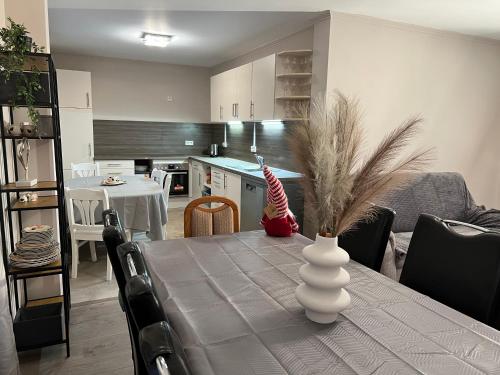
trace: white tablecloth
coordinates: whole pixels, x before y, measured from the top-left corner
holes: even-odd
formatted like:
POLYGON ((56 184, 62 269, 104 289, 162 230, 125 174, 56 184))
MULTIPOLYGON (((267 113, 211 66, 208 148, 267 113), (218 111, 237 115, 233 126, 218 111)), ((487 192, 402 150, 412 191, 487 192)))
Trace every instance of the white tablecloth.
POLYGON ((94 177, 78 178, 65 181, 65 187, 72 189, 80 188, 97 189, 104 189, 108 192, 110 207, 115 209, 118 213, 123 226, 127 229, 148 232, 148 236, 153 240, 161 240, 165 238, 165 234, 163 227, 167 222, 167 207, 162 189, 159 184, 151 180, 147 180, 142 176, 126 176, 122 178, 128 183, 122 185, 114 186, 101 186, 101 181, 106 177, 94 177))
POLYGON ((346 288, 351 295, 352 305, 342 312, 335 323, 323 325, 313 323, 306 318, 303 307, 295 299, 295 290, 300 280, 298 271, 303 262, 302 249, 312 241, 298 234, 284 238, 268 237, 263 230, 208 237, 199 237, 150 242, 141 244, 156 290, 172 326, 180 338, 193 375, 233 375, 237 374, 268 375, 304 375, 311 374, 334 375, 438 374, 442 375, 475 374, 500 374, 500 332, 435 301, 353 261, 345 266, 352 279, 346 288))

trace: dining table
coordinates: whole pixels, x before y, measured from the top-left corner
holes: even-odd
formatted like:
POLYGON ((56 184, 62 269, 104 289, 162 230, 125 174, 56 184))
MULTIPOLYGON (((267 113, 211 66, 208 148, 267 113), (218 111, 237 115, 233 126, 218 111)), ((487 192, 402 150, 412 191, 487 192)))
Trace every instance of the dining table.
POLYGON ((280 238, 267 236, 263 230, 230 234, 139 243, 156 291, 171 325, 179 337, 192 373, 207 375, 337 374, 500 374, 500 332, 374 271, 352 260, 344 267, 350 273, 350 281, 346 288, 351 297, 351 305, 340 313, 336 321, 330 324, 318 324, 307 319, 303 308, 295 298, 295 289, 300 284, 299 267, 305 263, 301 249, 313 241, 299 234, 280 238))
MULTIPOLYGON (((116 210, 124 228, 131 231, 146 232, 150 240, 161 240, 165 239, 165 226, 168 220, 167 213, 167 205, 162 187, 156 182, 141 175, 142 176, 125 176, 122 178, 123 184, 113 186, 109 185, 103 185, 102 182, 107 177, 99 176, 83 177, 70 179, 65 182, 65 187, 72 189, 84 188, 89 189, 105 189, 108 195, 110 207, 116 210)), ((97 212, 98 218, 102 212, 102 208, 98 208, 101 212, 97 212)))

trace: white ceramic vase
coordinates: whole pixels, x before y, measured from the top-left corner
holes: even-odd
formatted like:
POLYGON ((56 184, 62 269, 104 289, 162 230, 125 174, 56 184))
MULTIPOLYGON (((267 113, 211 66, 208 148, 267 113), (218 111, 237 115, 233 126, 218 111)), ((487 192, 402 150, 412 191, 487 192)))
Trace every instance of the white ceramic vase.
POLYGON ((311 320, 318 323, 326 324, 334 322, 340 312, 350 305, 350 297, 347 291, 343 288, 350 280, 349 274, 342 266, 349 262, 349 256, 347 252, 338 246, 338 241, 337 237, 333 238, 321 236, 317 233, 315 243, 307 246, 303 249, 303 256, 308 262, 300 267, 299 272, 300 276, 303 281, 297 288, 295 293, 298 301, 305 309, 306 316, 311 320))

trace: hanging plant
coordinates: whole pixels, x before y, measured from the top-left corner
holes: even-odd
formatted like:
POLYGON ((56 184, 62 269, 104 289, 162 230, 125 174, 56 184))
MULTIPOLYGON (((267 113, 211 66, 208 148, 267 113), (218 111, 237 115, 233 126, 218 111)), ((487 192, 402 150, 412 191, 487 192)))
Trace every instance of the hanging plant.
POLYGON ((40 116, 39 111, 35 108, 37 92, 44 90, 40 82, 40 71, 31 53, 43 52, 44 48, 37 45, 28 34, 29 33, 24 25, 16 23, 10 18, 8 18, 10 25, 0 29, 0 77, 4 85, 13 79, 15 86, 15 94, 10 100, 10 104, 17 107, 19 103, 27 105, 28 115, 35 129, 39 125, 40 116))

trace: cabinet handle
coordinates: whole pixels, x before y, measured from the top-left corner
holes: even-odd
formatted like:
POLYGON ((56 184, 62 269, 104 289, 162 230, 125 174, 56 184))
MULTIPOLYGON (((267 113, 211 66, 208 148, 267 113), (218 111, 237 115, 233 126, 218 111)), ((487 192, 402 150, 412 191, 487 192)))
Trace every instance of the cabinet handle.
POLYGON ((250 104, 250 116, 253 120, 254 116, 254 104, 252 101, 250 104))
POLYGON ((90 97, 88 91, 86 94, 86 100, 87 108, 90 108, 90 97))
POLYGON ((121 167, 121 164, 119 163, 109 163, 105 165, 108 167, 121 167))
POLYGON ((239 103, 235 103, 235 117, 238 118, 239 116, 239 103))
POLYGON ((223 108, 221 104, 220 106, 220 120, 224 119, 223 118, 223 108))
POLYGON ((91 143, 88 143, 88 156, 91 157, 92 157, 92 147, 91 143))
POLYGON ((227 177, 228 176, 224 175, 224 191, 227 187, 227 177))

